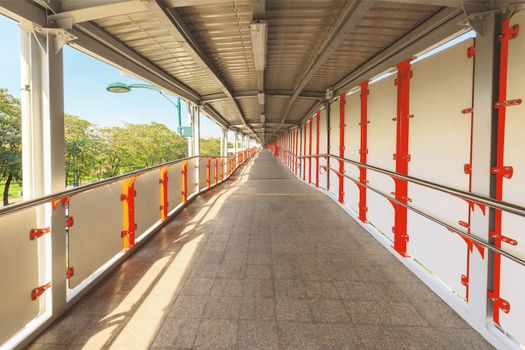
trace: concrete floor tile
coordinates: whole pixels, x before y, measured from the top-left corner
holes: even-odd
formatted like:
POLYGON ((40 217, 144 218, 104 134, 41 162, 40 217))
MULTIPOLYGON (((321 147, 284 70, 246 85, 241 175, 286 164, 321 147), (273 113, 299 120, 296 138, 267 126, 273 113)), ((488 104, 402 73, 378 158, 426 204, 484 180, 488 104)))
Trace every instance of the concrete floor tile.
POLYGON ((239 314, 240 306, 239 299, 236 297, 211 296, 207 304, 204 314, 204 318, 211 319, 239 319, 239 314))
POLYGON ((202 318, 206 304, 209 298, 208 296, 190 296, 180 295, 175 302, 169 313, 167 317, 170 318, 182 318, 187 319, 198 318, 202 318))
POLYGON ((276 320, 275 303, 275 299, 262 297, 245 296, 240 299, 239 319, 258 320, 276 320))
POLYGON ((281 280, 275 280, 275 292, 277 297, 292 298, 307 298, 307 293, 306 282, 302 280, 292 280, 285 279, 281 280))
POLYGON ((406 302, 371 301, 356 300, 345 300, 344 303, 352 320, 356 324, 392 325, 415 326, 429 326, 429 324, 417 311, 410 303, 406 302))
POLYGON ((393 350, 406 349, 405 344, 405 335, 396 328, 391 326, 365 326, 359 325, 355 328, 363 349, 372 350, 393 350))
POLYGON ((278 349, 277 330, 277 324, 275 320, 270 321, 252 320, 241 320, 239 323, 237 342, 238 349, 271 350, 278 349))
POLYGON ((197 319, 190 319, 179 318, 175 319, 169 319, 165 321, 157 335, 152 347, 182 348, 190 348, 193 346, 198 329, 201 321, 197 319))
POLYGON ((442 328, 462 328, 466 329, 470 327, 458 314, 449 307, 443 301, 429 302, 422 302, 417 300, 412 302, 412 304, 417 310, 432 326, 442 328))
POLYGON ((277 320, 278 334, 279 349, 322 349, 319 337, 318 326, 317 324, 305 322, 297 322, 281 321, 277 320))
POLYGON ((212 264, 201 263, 197 264, 193 264, 192 269, 190 276, 190 278, 215 278, 218 272, 218 265, 216 264, 212 264))
POLYGON ((303 274, 300 268, 290 264, 281 264, 277 265, 273 265, 273 275, 275 279, 303 279, 303 274))
POLYGON ((272 257, 271 253, 248 253, 247 258, 247 262, 248 264, 257 265, 272 265, 272 257))
POLYGON ((224 263, 219 266, 218 269, 217 277, 220 278, 243 278, 245 277, 246 269, 246 265, 243 263, 224 263))
POLYGON ((191 278, 186 281, 180 295, 209 295, 213 287, 214 279, 208 278, 191 278))
POLYGON ((225 320, 202 320, 195 340, 194 347, 196 349, 234 349, 236 342, 238 326, 237 321, 225 320))
POLYGON ((307 298, 320 298, 335 299, 339 299, 340 297, 336 287, 334 283, 327 281, 305 281, 306 293, 307 298))
POLYGON ((252 279, 248 278, 243 281, 242 294, 244 296, 269 297, 274 297, 274 283, 272 279, 252 279))
POLYGON ((333 299, 310 299, 309 302, 311 313, 312 311, 313 319, 317 322, 332 322, 339 323, 350 322, 350 318, 347 313, 344 305, 341 301, 333 299))
POLYGON ((471 329, 435 328, 437 335, 437 343, 442 349, 459 350, 483 350, 494 349, 494 347, 484 340, 477 332, 471 329))
POLYGON ((276 316, 277 320, 296 321, 301 321, 305 322, 313 320, 310 310, 308 301, 306 299, 302 299, 282 298, 280 297, 276 299, 276 316))
POLYGON ((252 279, 268 279, 272 277, 272 269, 270 265, 247 265, 246 268, 246 277, 252 279))
POLYGON ((243 294, 244 280, 236 278, 232 279, 226 279, 220 278, 222 279, 216 279, 213 286, 211 291, 211 295, 216 296, 242 296, 243 294))
POLYGON ((83 327, 85 327, 94 316, 89 315, 66 315, 58 320, 45 332, 36 339, 34 343, 41 344, 49 344, 66 345, 70 343, 78 333, 82 331, 83 327))
POLYGON ((328 324, 317 324, 318 340, 322 349, 345 349, 350 350, 363 348, 358 332, 354 325, 346 323, 341 324, 333 323, 328 324))
POLYGON ((228 264, 245 264, 247 261, 249 253, 243 252, 226 252, 224 256, 223 263, 228 264))

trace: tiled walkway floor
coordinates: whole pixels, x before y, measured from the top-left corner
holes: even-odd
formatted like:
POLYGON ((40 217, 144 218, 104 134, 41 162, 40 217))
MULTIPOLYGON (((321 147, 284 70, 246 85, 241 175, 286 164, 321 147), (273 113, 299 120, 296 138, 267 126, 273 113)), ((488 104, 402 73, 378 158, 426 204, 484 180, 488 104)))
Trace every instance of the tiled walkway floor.
POLYGON ((104 348, 127 349, 444 349, 485 349, 490 347, 485 341, 330 199, 296 180, 283 165, 264 150, 231 180, 198 198, 138 251, 35 341, 32 349, 95 349, 104 348))

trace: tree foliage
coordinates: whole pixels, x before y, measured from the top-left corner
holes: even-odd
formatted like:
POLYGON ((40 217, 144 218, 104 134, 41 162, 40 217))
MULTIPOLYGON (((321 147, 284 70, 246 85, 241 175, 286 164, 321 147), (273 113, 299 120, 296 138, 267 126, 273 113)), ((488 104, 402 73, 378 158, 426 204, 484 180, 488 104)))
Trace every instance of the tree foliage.
POLYGON ((221 143, 220 138, 210 138, 206 139, 202 139, 200 142, 200 154, 204 156, 219 156, 220 154, 220 147, 221 143))
MULTIPOLYGON (((66 185, 77 186, 81 184, 114 176, 149 167, 187 156, 187 140, 174 131, 162 124, 154 122, 147 124, 127 124, 121 127, 100 127, 75 115, 65 114, 64 118, 65 144, 65 163, 66 185)), ((9 187, 11 183, 19 183, 21 179, 21 122, 20 101, 9 94, 6 89, 0 89, 0 183, 5 182, 4 191, 4 205, 8 204, 9 187)), ((216 156, 220 155, 220 138, 215 138, 201 139, 201 155, 216 156)))
POLYGON ((10 184, 14 181, 19 181, 21 177, 21 124, 20 101, 9 94, 6 89, 0 89, 0 178, 5 179, 5 183, 3 197, 3 205, 9 205, 8 196, 10 184))

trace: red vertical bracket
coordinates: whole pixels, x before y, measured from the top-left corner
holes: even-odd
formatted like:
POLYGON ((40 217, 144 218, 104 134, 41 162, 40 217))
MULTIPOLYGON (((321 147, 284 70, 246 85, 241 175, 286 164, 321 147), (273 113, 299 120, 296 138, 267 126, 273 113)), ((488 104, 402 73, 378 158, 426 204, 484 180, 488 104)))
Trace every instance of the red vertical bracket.
POLYGON ((188 170, 187 161, 184 161, 182 165, 182 192, 181 190, 182 201, 183 203, 187 202, 188 194, 188 185, 187 176, 188 170))
POLYGON ((309 166, 309 170, 308 183, 311 184, 312 182, 312 156, 311 158, 312 152, 312 134, 313 122, 313 118, 310 118, 309 123, 309 153, 310 157, 308 159, 309 166))
POLYGON ((161 172, 160 181, 159 179, 160 189, 161 198, 160 209, 160 216, 162 220, 166 219, 168 215, 168 167, 164 167, 159 171, 161 172))
POLYGON ((215 172, 214 176, 215 184, 219 183, 218 182, 218 174, 219 170, 218 165, 218 160, 216 157, 215 162, 215 172))
MULTIPOLYGON (((320 111, 318 111, 316 117, 316 155, 319 155, 320 153, 320 111)), ((319 187, 319 176, 320 172, 319 163, 319 157, 316 157, 316 176, 315 183, 316 187, 319 187)))
MULTIPOLYGON (((504 166, 505 123, 506 121, 506 109, 509 105, 504 101, 507 101, 507 85, 509 41, 518 35, 519 27, 517 26, 510 27, 510 19, 508 18, 502 22, 501 33, 499 38, 500 46, 500 57, 499 86, 498 101, 494 104, 497 111, 497 134, 496 157, 496 166, 491 169, 491 173, 495 176, 495 200, 503 200, 503 182, 505 178, 509 178, 509 172, 501 170, 512 168, 504 166)), ((494 252, 493 259, 493 280, 492 291, 489 291, 489 296, 492 301, 493 311, 493 319, 496 324, 500 325, 500 310, 503 309, 504 303, 500 302, 501 298, 501 255, 494 252)), ((494 209, 494 228, 491 233, 495 247, 500 248, 503 240, 502 229, 502 211, 498 209, 494 209)), ((505 309, 509 310, 510 306, 506 303, 505 309)))
POLYGON ((135 194, 136 196, 134 185, 137 177, 133 177, 123 181, 123 191, 121 195, 121 200, 123 204, 123 222, 121 235, 124 241, 123 244, 125 249, 129 249, 133 247, 135 243, 135 218, 134 214, 135 210, 135 194))
MULTIPOLYGON (((412 73, 411 71, 410 58, 397 65, 397 77, 396 81, 397 89, 397 107, 396 130, 396 153, 393 155, 396 162, 396 172, 404 175, 408 175, 408 164, 410 159, 409 150, 409 131, 410 109, 410 81, 412 73)), ((406 256, 408 238, 407 227, 407 208, 401 205, 394 205, 395 210, 394 227, 394 249, 401 255, 406 256)), ((408 196, 408 181, 395 178, 395 199, 401 202, 407 204, 408 196)))
MULTIPOLYGON (((306 138, 307 130, 307 123, 305 123, 304 126, 304 138, 303 153, 303 157, 306 156, 306 144, 307 136, 306 138)), ((306 158, 303 158, 303 181, 306 181, 306 158)))
MULTIPOLYGON (((362 164, 366 164, 368 151, 367 146, 367 131, 368 119, 367 104, 369 91, 368 86, 369 82, 366 81, 361 84, 360 103, 361 101, 360 126, 360 161, 362 164)), ((360 172, 359 181, 364 186, 359 186, 359 219, 366 224, 367 221, 367 198, 366 194, 367 176, 367 169, 363 167, 358 168, 360 172)))
POLYGON ((207 174, 206 183, 208 188, 211 187, 211 159, 209 158, 207 158, 207 163, 206 161, 207 167, 207 174))
MULTIPOLYGON (((339 157, 344 158, 345 144, 344 136, 345 124, 345 104, 346 94, 344 93, 339 96, 339 110, 340 114, 339 127, 339 136, 340 142, 339 153, 339 157)), ((339 180, 339 184, 338 199, 340 203, 344 203, 344 179, 342 175, 340 175, 344 173, 344 161, 339 160, 339 172, 338 176, 339 180)))

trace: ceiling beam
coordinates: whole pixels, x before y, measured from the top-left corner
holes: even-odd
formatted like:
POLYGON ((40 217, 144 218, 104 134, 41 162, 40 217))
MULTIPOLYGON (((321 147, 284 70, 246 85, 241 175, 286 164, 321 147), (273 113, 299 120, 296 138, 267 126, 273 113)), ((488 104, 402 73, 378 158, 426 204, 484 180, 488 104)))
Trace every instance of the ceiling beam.
MULTIPOLYGON (((219 4, 230 3, 229 1, 221 0, 166 0, 166 4, 170 7, 176 7, 197 6, 202 5, 219 4)), ((245 4, 250 3, 250 0, 236 0, 235 2, 238 4, 245 4)))
POLYGON ((105 61, 111 64, 116 64, 124 69, 152 82, 160 87, 180 96, 185 99, 194 103, 199 104, 201 100, 200 95, 192 89, 155 65, 143 57, 111 35, 97 26, 91 23, 84 23, 75 26, 73 34, 80 37, 71 44, 80 48, 84 48, 94 55, 99 56, 105 61), (109 51, 98 46, 88 39, 89 37, 98 42, 109 49, 109 51), (118 63, 113 61, 113 58, 118 59, 118 63))
MULTIPOLYGON (((252 45, 253 57, 256 70, 255 72, 257 84, 258 93, 263 94, 261 98, 258 99, 259 105, 259 110, 260 120, 264 125, 266 117, 266 108, 265 104, 266 94, 264 81, 265 79, 265 66, 259 67, 260 62, 266 64, 268 29, 268 25, 265 20, 266 16, 266 0, 251 0, 252 10, 252 21, 250 24, 250 33, 252 41, 252 45), (264 39, 263 47, 255 41, 265 38, 264 39)), ((262 137, 264 140, 264 133, 262 137)))
POLYGON ((415 55, 437 43, 448 38, 464 28, 460 25, 465 16, 461 9, 446 8, 441 10, 397 41, 361 66, 349 73, 334 85, 334 97, 342 93, 347 91, 358 84, 375 76, 394 66, 402 60, 415 55))
POLYGON ((372 0, 358 0, 356 1, 347 1, 347 2, 337 22, 320 47, 318 51, 303 73, 300 77, 295 85, 294 91, 284 111, 281 123, 285 122, 295 101, 306 85, 310 80, 324 64, 333 53, 347 37, 349 33, 358 25, 376 1, 372 0))
POLYGON ((209 117, 213 119, 219 124, 224 127, 227 128, 231 126, 226 119, 223 118, 221 114, 217 111, 215 109, 212 105, 208 104, 204 104, 202 108, 205 113, 208 114, 209 117))
POLYGON ((163 0, 156 0, 145 3, 149 11, 159 20, 166 30, 170 33, 174 40, 180 44, 193 59, 211 78, 215 79, 223 91, 234 104, 241 119, 246 128, 253 131, 247 121, 240 103, 234 98, 228 83, 219 73, 215 67, 213 67, 210 60, 199 46, 190 29, 187 27, 182 18, 175 9, 169 9, 169 5, 163 0))
POLYGON ((72 21, 72 23, 79 23, 126 14, 147 11, 144 1, 138 0, 119 0, 91 1, 68 2, 69 7, 66 9, 62 8, 62 12, 54 14, 48 16, 48 20, 52 22, 59 23, 65 21, 72 21))
POLYGON ((404 4, 427 5, 455 8, 462 8, 463 3, 469 3, 475 5, 483 5, 489 2, 486 0, 428 0, 381 0, 382 2, 397 3, 404 4))
POLYGON ((26 1, 0 0, 0 13, 5 15, 18 21, 22 23, 25 22, 30 22, 38 26, 42 27, 46 27, 46 14, 44 9, 37 5, 33 3, 26 1))
MULTIPOLYGON (((226 94, 220 93, 218 94, 202 95, 202 102, 217 102, 230 99, 226 94)), ((317 99, 324 98, 324 93, 320 92, 308 91, 304 91, 297 97, 300 99, 317 99)), ((257 91, 240 91, 238 92, 233 92, 233 96, 237 99, 250 98, 257 98, 257 91)), ((292 91, 269 91, 266 93, 266 97, 287 98, 292 96, 292 91)))

